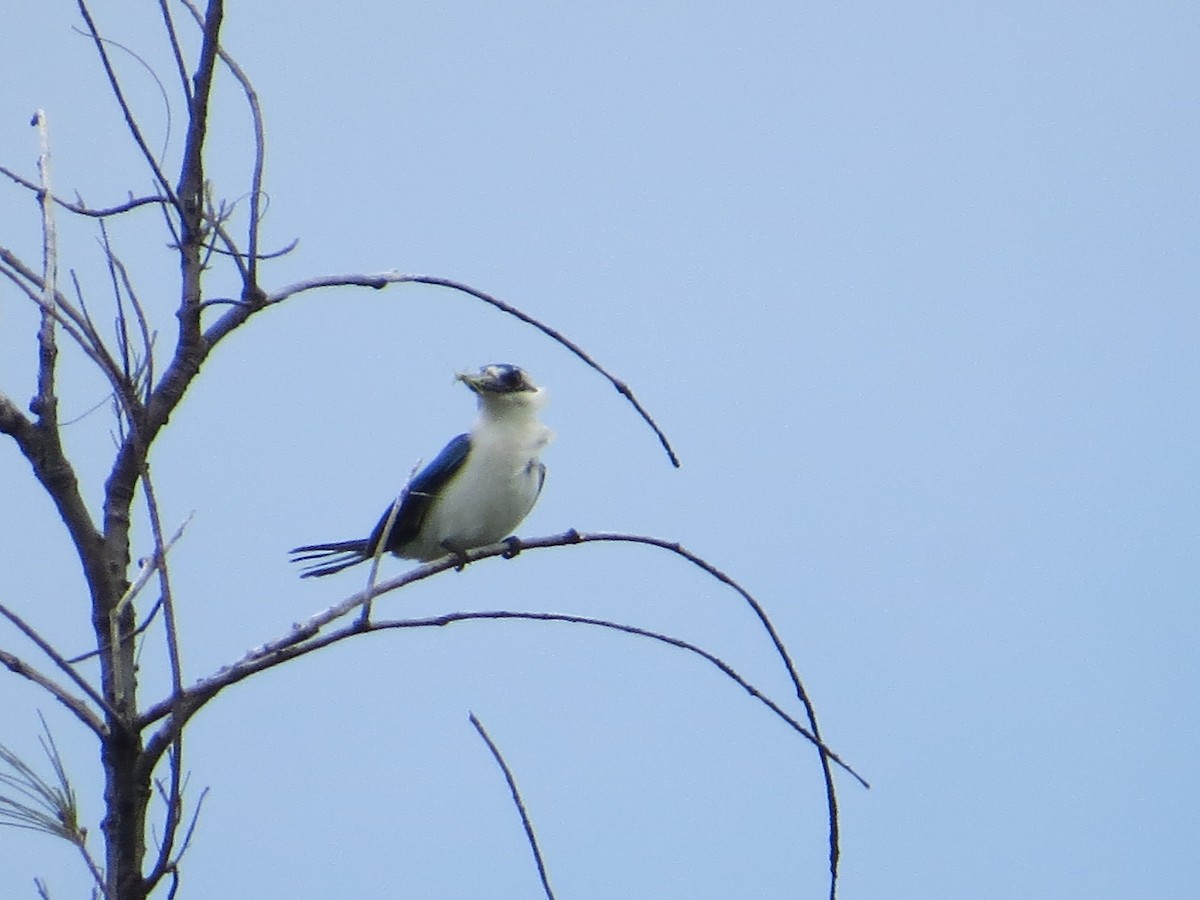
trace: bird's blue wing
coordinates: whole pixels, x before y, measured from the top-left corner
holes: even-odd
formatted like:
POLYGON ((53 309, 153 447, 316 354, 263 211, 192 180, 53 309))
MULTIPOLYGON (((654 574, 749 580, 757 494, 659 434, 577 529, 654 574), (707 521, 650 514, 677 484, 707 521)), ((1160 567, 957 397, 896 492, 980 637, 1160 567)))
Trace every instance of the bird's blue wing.
MULTIPOLYGON (((434 498, 443 486, 460 470, 468 455, 471 447, 470 435, 464 433, 453 438, 432 462, 420 471, 411 481, 390 532, 386 537, 384 550, 396 552, 415 537, 434 498)), ((373 556, 383 535, 391 510, 389 505, 368 540, 369 553, 373 556)))

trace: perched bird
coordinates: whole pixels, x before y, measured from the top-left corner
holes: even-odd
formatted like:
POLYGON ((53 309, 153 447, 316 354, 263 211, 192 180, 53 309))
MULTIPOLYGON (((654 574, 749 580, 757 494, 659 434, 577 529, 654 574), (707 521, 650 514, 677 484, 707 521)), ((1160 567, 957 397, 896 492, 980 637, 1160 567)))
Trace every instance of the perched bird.
POLYGON ((374 557, 382 541, 383 549, 403 558, 427 561, 498 542, 509 536, 532 509, 542 489, 546 470, 538 455, 554 436, 536 417, 547 396, 522 369, 505 363, 484 366, 477 374, 460 373, 456 377, 477 395, 478 418, 470 432, 453 437, 440 454, 411 480, 389 531, 385 535, 390 506, 367 539, 300 546, 291 551, 293 562, 308 564, 301 577, 330 575, 374 557))

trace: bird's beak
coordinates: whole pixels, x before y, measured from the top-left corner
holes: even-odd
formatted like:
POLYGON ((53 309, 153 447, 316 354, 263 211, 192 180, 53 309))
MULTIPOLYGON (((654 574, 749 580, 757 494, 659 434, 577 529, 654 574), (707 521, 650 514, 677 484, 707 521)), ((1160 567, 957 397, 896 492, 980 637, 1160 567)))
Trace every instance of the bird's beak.
POLYGON ((477 394, 484 389, 485 377, 480 373, 461 372, 456 374, 456 380, 463 382, 467 387, 477 394))

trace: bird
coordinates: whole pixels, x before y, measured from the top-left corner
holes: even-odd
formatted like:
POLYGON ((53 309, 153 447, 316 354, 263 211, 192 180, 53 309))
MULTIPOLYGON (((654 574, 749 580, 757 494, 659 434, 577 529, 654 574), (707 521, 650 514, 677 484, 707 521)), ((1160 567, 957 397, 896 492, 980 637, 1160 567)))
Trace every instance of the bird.
POLYGON ((307 564, 300 577, 324 577, 374 558, 381 547, 401 558, 427 562, 452 554, 462 558, 466 550, 497 543, 510 536, 535 505, 545 481, 546 467, 538 456, 553 438, 553 432, 536 418, 548 395, 521 368, 512 364, 488 364, 475 373, 458 373, 455 377, 476 395, 478 416, 471 430, 453 437, 437 457, 410 480, 390 529, 391 504, 367 538, 294 547, 291 562, 307 564))

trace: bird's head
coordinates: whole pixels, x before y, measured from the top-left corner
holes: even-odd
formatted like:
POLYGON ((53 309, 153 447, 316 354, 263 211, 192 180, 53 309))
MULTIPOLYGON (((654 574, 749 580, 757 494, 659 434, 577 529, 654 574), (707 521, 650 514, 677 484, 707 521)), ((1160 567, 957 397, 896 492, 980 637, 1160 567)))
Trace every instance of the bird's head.
POLYGON ((497 409, 528 407, 535 409, 541 406, 545 397, 544 391, 533 382, 525 371, 511 364, 490 364, 483 367, 476 373, 458 373, 456 379, 461 381, 479 397, 481 406, 497 409))

